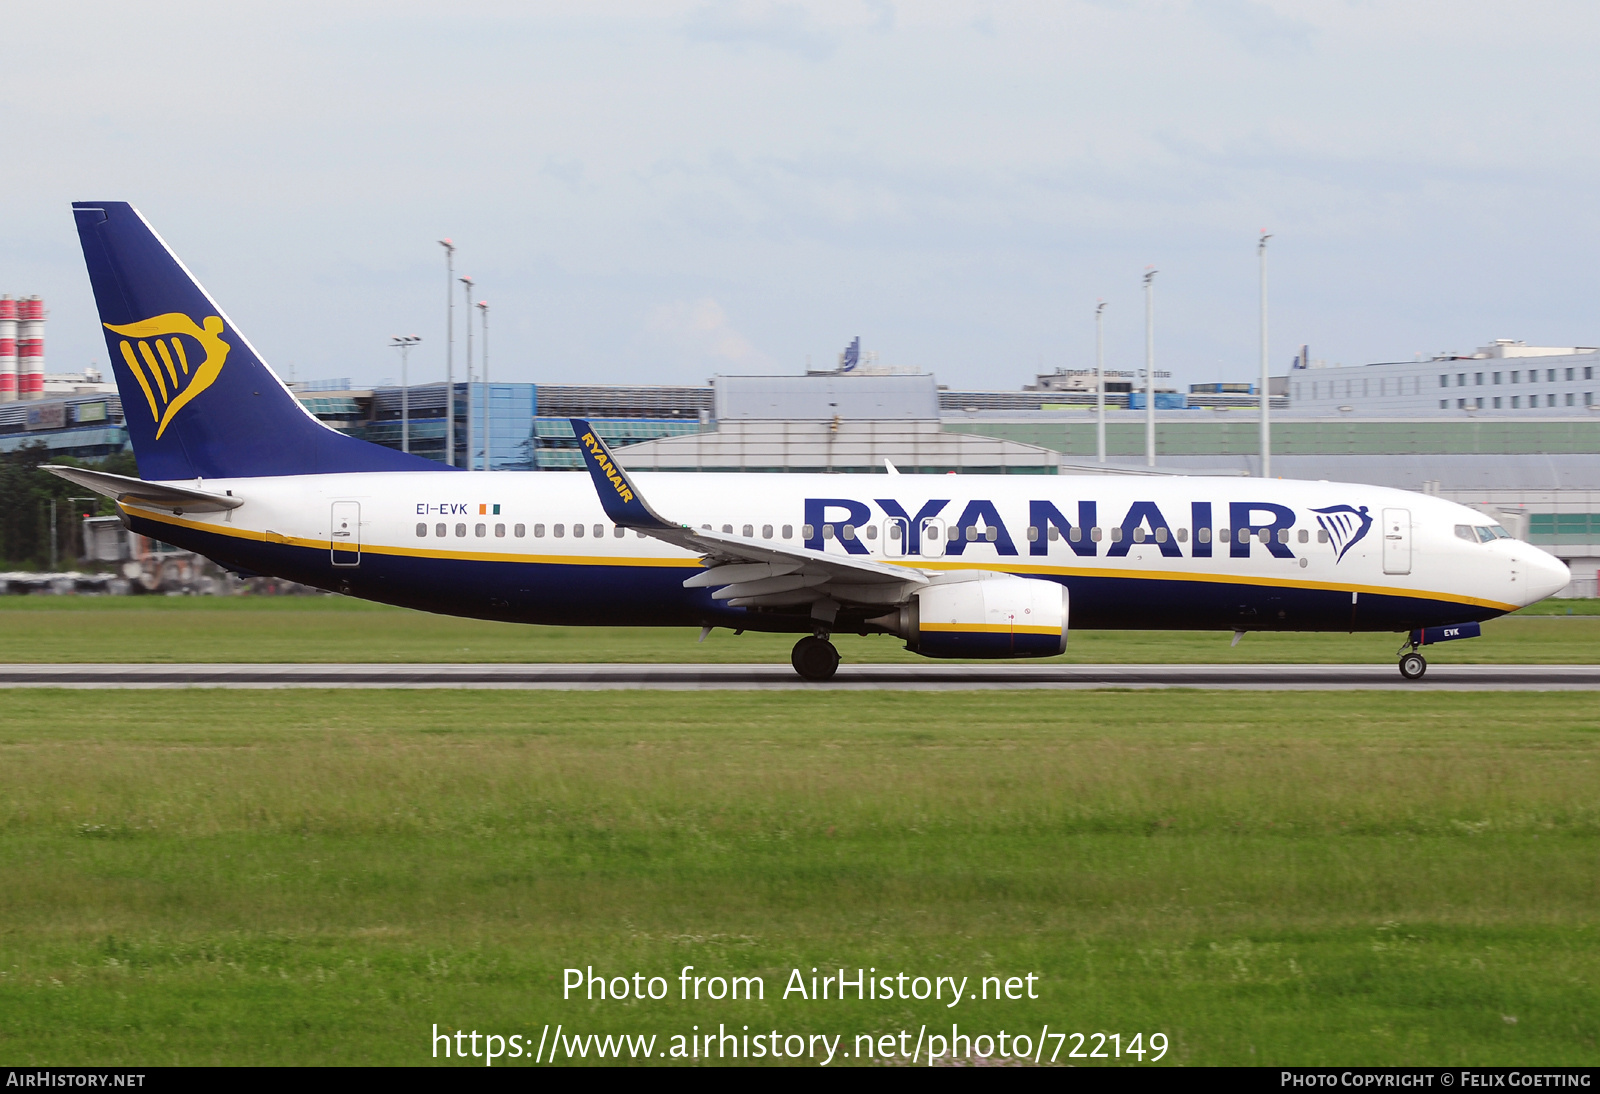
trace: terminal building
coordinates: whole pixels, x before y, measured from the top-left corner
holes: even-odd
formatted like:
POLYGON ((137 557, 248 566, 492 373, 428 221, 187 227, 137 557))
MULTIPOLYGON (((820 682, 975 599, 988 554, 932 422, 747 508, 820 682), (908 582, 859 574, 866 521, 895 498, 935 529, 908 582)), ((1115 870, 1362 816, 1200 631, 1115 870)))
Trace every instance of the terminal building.
MULTIPOLYGON (((1134 473, 1260 475, 1259 393, 1249 384, 1205 384, 1180 394, 1157 379, 1155 466, 1146 466, 1143 376, 1107 376, 1105 462, 1099 459, 1093 373, 1052 372, 1021 391, 961 391, 940 386, 934 376, 901 369, 792 376, 720 376, 703 385, 455 384, 453 465, 500 471, 572 471, 583 466, 568 419, 584 417, 636 470, 882 473, 887 459, 904 472, 1022 474, 1134 473)), ((1600 564, 1600 413, 1595 400, 1600 351, 1578 347, 1543 348, 1498 341, 1474 354, 1342 368, 1297 368, 1271 381, 1272 473, 1280 477, 1364 482, 1439 495, 1478 508, 1568 562, 1575 575, 1567 595, 1596 596, 1600 564)), ((45 456, 92 460, 128 451, 121 403, 113 387, 92 376, 57 378, 34 398, 0 405, 0 452, 41 445, 45 456)), ((310 412, 340 431, 445 462, 447 386, 357 387, 346 379, 291 385, 310 412)))

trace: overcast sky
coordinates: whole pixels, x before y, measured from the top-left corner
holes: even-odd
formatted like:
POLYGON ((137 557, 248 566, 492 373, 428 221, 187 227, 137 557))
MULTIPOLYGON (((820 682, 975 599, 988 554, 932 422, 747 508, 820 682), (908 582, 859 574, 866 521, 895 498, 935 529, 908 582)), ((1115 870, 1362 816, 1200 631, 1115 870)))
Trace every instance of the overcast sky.
POLYGON ((1331 366, 1467 350, 1497 336, 1555 345, 1600 343, 1599 5, 1589 2, 1255 2, 1251 0, 1014 3, 752 2, 356 4, 37 4, 6 7, 0 87, 0 292, 46 296, 50 372, 106 361, 68 202, 119 198, 137 204, 281 374, 371 381, 399 375, 390 335, 419 333, 413 380, 443 378, 445 235, 491 307, 493 377, 544 382, 700 382, 717 373, 786 372, 831 361, 853 335, 888 364, 921 366, 954 385, 1014 390, 1043 368, 1092 366, 1094 302, 1107 300, 1107 367, 1137 367, 1143 359, 1142 272, 1156 267, 1156 356, 1182 382, 1250 378, 1258 369, 1256 232, 1271 230, 1272 361, 1280 373, 1302 342, 1331 366))

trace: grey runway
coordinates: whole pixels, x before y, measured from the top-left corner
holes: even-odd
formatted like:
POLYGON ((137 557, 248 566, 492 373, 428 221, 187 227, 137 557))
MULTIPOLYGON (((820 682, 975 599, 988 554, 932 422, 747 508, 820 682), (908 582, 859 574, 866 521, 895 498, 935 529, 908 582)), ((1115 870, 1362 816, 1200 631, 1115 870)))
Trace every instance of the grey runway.
POLYGON ((597 690, 622 689, 710 690, 903 690, 1165 688, 1280 690, 1600 690, 1600 665, 1433 665, 1421 682, 1403 681, 1393 663, 1362 665, 1153 665, 953 664, 932 662, 915 664, 842 665, 834 679, 822 684, 802 682, 787 664, 15 664, 0 666, 0 687, 135 688, 217 687, 222 688, 447 688, 597 690))

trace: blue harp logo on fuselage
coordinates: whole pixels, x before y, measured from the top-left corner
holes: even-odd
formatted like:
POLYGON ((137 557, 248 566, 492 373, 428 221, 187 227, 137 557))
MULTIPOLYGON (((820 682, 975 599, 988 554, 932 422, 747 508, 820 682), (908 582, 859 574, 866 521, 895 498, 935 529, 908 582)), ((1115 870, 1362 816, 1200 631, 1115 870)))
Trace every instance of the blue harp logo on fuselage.
POLYGON ((1317 523, 1327 533, 1336 556, 1336 562, 1341 561, 1349 549, 1365 537, 1373 523, 1373 519, 1365 505, 1357 509, 1346 504, 1311 510, 1318 514, 1317 523))

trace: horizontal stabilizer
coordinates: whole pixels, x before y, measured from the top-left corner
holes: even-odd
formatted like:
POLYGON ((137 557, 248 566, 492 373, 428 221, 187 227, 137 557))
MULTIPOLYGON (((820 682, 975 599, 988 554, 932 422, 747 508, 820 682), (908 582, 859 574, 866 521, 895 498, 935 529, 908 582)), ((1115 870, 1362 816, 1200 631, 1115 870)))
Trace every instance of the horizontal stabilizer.
POLYGON ((121 503, 179 513, 221 512, 239 507, 244 501, 233 496, 189 488, 158 484, 109 473, 68 466, 44 465, 41 469, 121 503))

